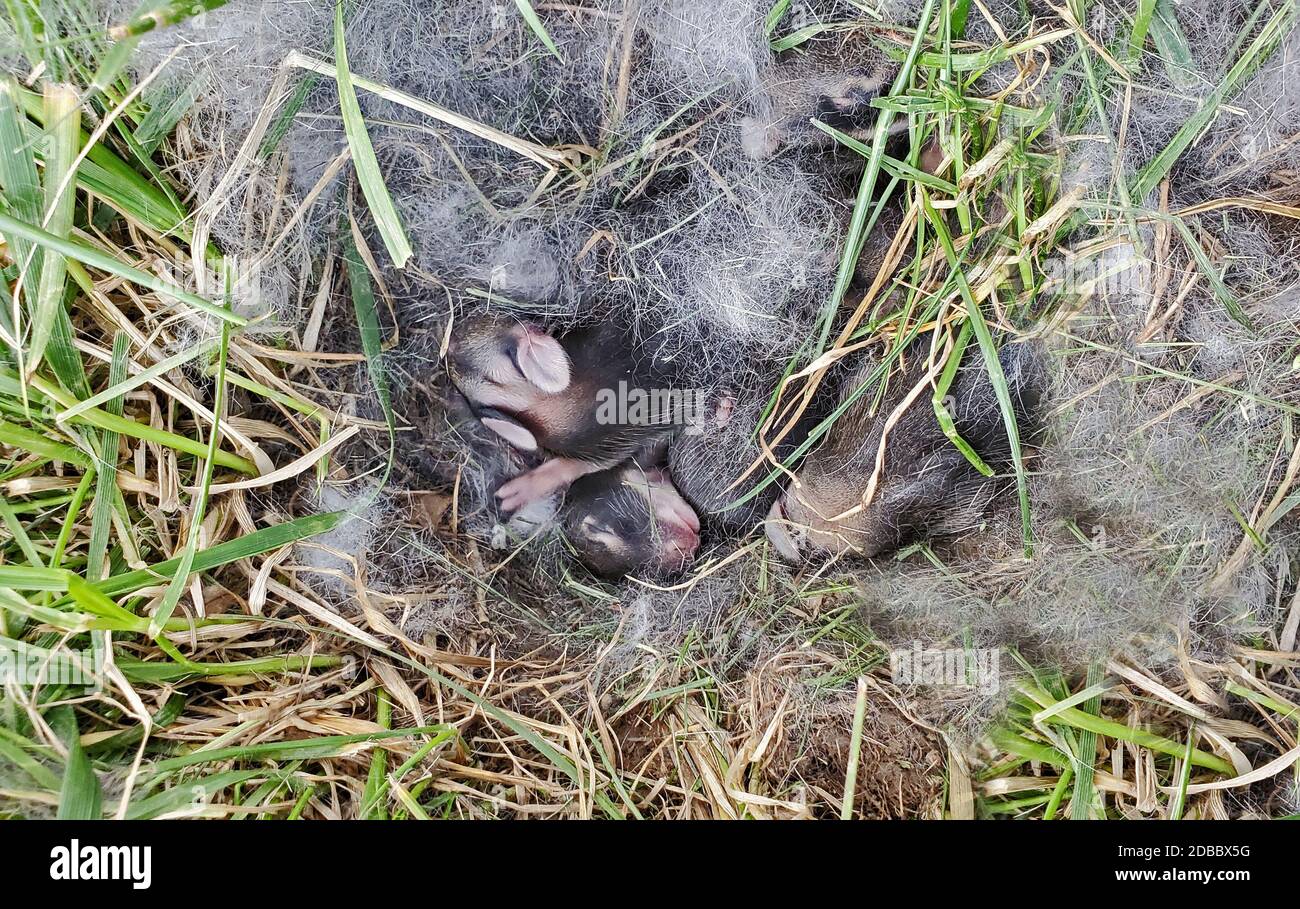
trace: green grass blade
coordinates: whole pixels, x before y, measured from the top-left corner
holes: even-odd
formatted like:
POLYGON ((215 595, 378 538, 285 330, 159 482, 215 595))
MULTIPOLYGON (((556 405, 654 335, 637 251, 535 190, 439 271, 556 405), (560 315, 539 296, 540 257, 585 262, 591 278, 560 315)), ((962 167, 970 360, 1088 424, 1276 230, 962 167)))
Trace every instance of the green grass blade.
POLYGON ((833 25, 822 23, 815 23, 799 29, 780 38, 770 41, 772 51, 779 53, 793 49, 805 43, 820 34, 833 29, 833 25))
POLYGON ((396 267, 403 268, 412 253, 409 241, 382 176, 360 108, 348 65, 344 31, 344 6, 340 1, 335 7, 335 57, 338 91, 345 132, 359 183, 372 213, 377 228, 396 267))
POLYGON ((225 5, 229 0, 171 0, 154 9, 134 17, 129 22, 109 28, 109 37, 116 41, 145 34, 160 28, 178 24, 189 18, 215 10, 225 5))
POLYGON ((0 760, 6 761, 19 769, 29 776, 39 787, 47 791, 55 791, 61 788, 60 779, 51 771, 19 746, 5 739, 0 739, 0 760))
POLYGON ((765 17, 763 27, 765 35, 770 38, 780 21, 791 5, 791 0, 776 0, 765 17))
POLYGON ((1183 817, 1185 810, 1192 763, 1191 756, 1195 739, 1195 723, 1189 727, 1187 734, 1186 748, 1180 760, 1178 776, 1178 786, 1169 809, 1169 820, 1179 820, 1183 817))
POLYGON ((367 733, 345 734, 200 750, 158 761, 151 769, 155 775, 169 774, 181 769, 204 764, 236 760, 263 761, 288 760, 308 760, 337 757, 355 745, 418 736, 441 736, 453 730, 444 725, 432 725, 367 733))
POLYGON ((248 320, 180 287, 141 270, 128 265, 99 250, 75 241, 58 237, 32 224, 20 221, 6 213, 0 213, 0 233, 7 241, 16 238, 26 240, 73 259, 83 264, 126 279, 162 295, 186 304, 202 312, 238 326, 247 325, 248 320))
POLYGON ((50 711, 46 719, 68 748, 68 757, 61 786, 57 816, 58 820, 98 820, 102 815, 102 794, 99 781, 82 747, 76 717, 71 707, 63 706, 50 711))
MULTIPOLYGON (((125 748, 138 743, 143 736, 146 728, 142 725, 135 725, 85 746, 86 753, 93 755, 125 748)), ((167 698, 164 704, 151 717, 151 726, 155 728, 164 728, 175 722, 182 713, 187 700, 185 694, 177 693, 167 698)))
POLYGON ((208 352, 211 348, 211 343, 200 343, 182 351, 132 375, 126 375, 103 390, 58 413, 55 418, 57 422, 63 422, 78 416, 107 402, 120 398, 127 393, 159 376, 179 367, 193 359, 208 352))
POLYGON ((932 399, 932 405, 937 419, 944 434, 974 468, 983 476, 988 477, 994 475, 994 470, 988 466, 958 431, 953 418, 945 403, 949 390, 959 368, 972 330, 971 324, 968 320, 962 327, 954 344, 949 360, 937 381, 932 399))
POLYGON ((71 322, 69 314, 70 298, 75 296, 77 289, 75 283, 68 286, 64 305, 55 308, 53 324, 49 344, 45 352, 45 360, 63 387, 76 397, 90 396, 89 383, 81 357, 75 346, 71 322))
MULTIPOLYGON (((957 194, 958 188, 955 184, 887 155, 881 157, 881 167, 892 175, 953 195, 957 194)), ((810 120, 813 126, 865 158, 870 159, 872 152, 872 148, 817 119, 810 120)))
POLYGON ((175 128, 207 86, 206 78, 202 75, 196 75, 166 103, 151 107, 133 133, 134 140, 146 155, 152 155, 175 128))
MULTIPOLYGON (((259 530, 197 552, 191 565, 191 572, 204 572, 237 561, 269 552, 332 529, 346 516, 346 512, 339 511, 306 516, 259 530)), ((158 583, 162 579, 172 576, 181 564, 179 558, 173 558, 149 567, 113 576, 94 584, 98 590, 111 597, 119 597, 158 583)))
MULTIPOLYGON (((1097 734, 1095 730, 1084 729, 1077 737, 1077 764, 1075 768, 1076 780, 1071 806, 1071 819, 1086 820, 1094 817, 1095 789, 1095 768, 1097 745, 1097 734)), ((1100 713, 1100 690, 1084 702, 1080 710, 1084 714, 1096 716, 1100 713)), ((1101 686, 1103 672, 1096 663, 1090 665, 1087 674, 1088 689, 1101 686)))
POLYGON ((1259 67, 1275 50, 1296 16, 1296 3, 1284 1, 1217 86, 1204 99, 1196 113, 1186 121, 1164 149, 1139 172, 1130 194, 1135 201, 1141 201, 1162 181, 1177 160, 1218 113, 1225 100, 1232 95, 1245 77, 1259 67))
POLYGON ((538 38, 555 57, 563 63, 564 59, 533 7, 530 0, 514 0, 515 4, 528 26, 538 38))
POLYGON ((73 573, 67 579, 68 591, 73 600, 85 611, 100 618, 109 619, 122 625, 122 630, 134 629, 140 625, 141 619, 119 605, 89 583, 73 573))
POLYGON ((62 592, 67 589, 67 573, 61 568, 40 568, 16 565, 0 565, 0 587, 16 590, 62 592))
POLYGON ((1050 798, 1044 809, 1043 820, 1051 820, 1055 818, 1056 814, 1073 778, 1073 770, 1067 765, 1061 772, 1050 798))
MULTIPOLYGON (((813 357, 820 355, 825 349, 832 323, 852 280, 860 252, 870 226, 867 222, 877 178, 894 114, 888 110, 882 110, 877 118, 866 166, 860 181, 843 253, 830 299, 823 314, 818 346, 812 352, 813 357)), ((920 16, 913 42, 891 88, 890 95, 900 94, 910 80, 934 12, 936 0, 927 0, 920 16)))
MULTIPOLYGON (((115 431, 104 431, 101 436, 96 491, 92 509, 92 525, 87 549, 86 578, 90 581, 97 581, 103 578, 112 513, 117 493, 114 473, 120 437, 115 431)), ((129 339, 125 332, 120 331, 115 335, 109 377, 109 386, 116 386, 126 377, 129 339)), ((108 401, 105 408, 108 413, 120 417, 123 412, 124 398, 120 395, 108 401)))
POLYGON ((1029 497, 1018 426, 1005 375, 998 356, 998 351, 980 307, 975 300, 945 224, 922 189, 922 198, 926 216, 942 246, 953 277, 956 281, 967 310, 969 321, 978 341, 995 395, 1001 409, 1011 451, 1021 515, 1023 551, 1027 558, 1032 556, 1033 544, 1029 497))
POLYGON ((367 369, 381 406, 389 436, 389 448, 387 464, 378 486, 382 488, 392 470, 396 448, 396 422, 392 407, 387 376, 383 360, 382 340, 373 290, 368 270, 357 249, 351 231, 345 231, 342 241, 344 258, 363 351, 366 357, 367 369))
MULTIPOLYGON (((6 76, 0 83, 0 151, 0 183, 7 209, 18 218, 38 224, 41 217, 41 187, 35 157, 35 143, 27 138, 25 126, 26 118, 19 101, 21 90, 13 76, 6 76)), ((21 237, 13 237, 11 242, 14 261, 26 269, 23 282, 29 293, 38 285, 35 276, 39 274, 39 262, 32 258, 34 245, 21 237)))
MULTIPOLYGON (((149 636, 160 635, 184 592, 198 547, 198 542, 210 492, 213 474, 221 437, 221 418, 226 396, 225 376, 229 344, 230 328, 228 323, 222 323, 218 355, 213 406, 213 419, 199 484, 189 522, 189 533, 176 571, 149 625, 149 636)), ((228 295, 232 279, 228 270, 226 277, 228 295)))
MULTIPOLYGON (((43 227, 53 236, 66 240, 72 226, 75 192, 70 189, 59 191, 72 171, 80 148, 80 102, 75 87, 51 83, 45 90, 45 121, 47 125, 45 147, 43 227)), ((64 255, 48 248, 43 256, 37 290, 29 313, 30 331, 25 358, 25 372, 31 374, 39 367, 55 323, 57 309, 62 307, 67 271, 64 255)))
MULTIPOLYGON (((158 640, 159 648, 171 657, 172 661, 146 661, 118 658, 117 663, 126 677, 134 681, 154 683, 177 683, 196 678, 252 674, 266 675, 289 673, 300 674, 309 670, 336 668, 344 663, 344 658, 337 655, 319 655, 307 657, 298 655, 278 656, 237 661, 201 663, 188 660, 164 637, 158 640)), ((147 630, 141 622, 140 628, 129 629, 143 633, 147 630)), ((92 627, 108 626, 106 622, 95 622, 92 627)))
POLYGON ((0 419, 0 443, 18 448, 51 460, 65 463, 84 468, 91 468, 93 463, 89 455, 75 447, 58 442, 41 433, 13 423, 0 419))
POLYGON ((1157 0, 1153 17, 1149 17, 1149 30, 1157 50, 1156 57, 1163 66, 1173 86, 1182 91, 1194 90, 1197 85, 1197 67, 1186 37, 1183 32, 1174 13, 1173 4, 1167 0, 1157 0))
POLYGON ((1138 0, 1138 4, 1129 38, 1128 55, 1130 61, 1136 61, 1140 56, 1148 35, 1156 6, 1156 0, 1138 0))
MULTIPOLYGON (((387 806, 382 797, 382 792, 386 789, 387 775, 387 752, 379 748, 373 749, 365 788, 363 792, 361 818, 365 820, 388 820, 387 806)), ((385 729, 391 729, 392 700, 383 688, 376 688, 377 710, 376 722, 385 729)))
POLYGON ((1196 264, 1210 285, 1216 297, 1231 317, 1240 324, 1249 329, 1254 329, 1254 325, 1205 252, 1201 244, 1183 218, 1172 217, 1167 219, 1175 227, 1196 264))
POLYGON ((960 39, 964 36, 971 5, 971 0, 956 0, 952 7, 949 17, 949 34, 951 38, 960 39))
POLYGON ((280 775, 276 772, 260 768, 251 770, 229 771, 197 777, 180 786, 176 786, 132 802, 125 813, 126 820, 149 820, 163 815, 191 811, 199 804, 209 802, 227 788, 248 780, 280 775), (196 804, 196 797, 202 801, 196 804))
POLYGON ((27 60, 29 68, 34 69, 43 62, 43 26, 40 9, 33 4, 20 2, 20 0, 4 0, 9 14, 8 21, 13 28, 17 42, 27 60))
MULTIPOLYGON (((1178 757, 1185 753, 1185 745, 1162 736, 1086 713, 1076 708, 1068 708, 1050 717, 1045 721, 1050 724, 1067 726, 1075 729, 1088 730, 1104 736, 1130 742, 1162 754, 1178 757)), ((1232 764, 1216 755, 1194 749, 1189 757, 1192 764, 1229 777, 1236 774, 1232 764)), ((1027 696, 1042 707, 1050 707, 1056 701, 1051 695, 1031 684, 1025 684, 1021 688, 1027 696)))
MULTIPOLYGON (((124 417, 119 417, 102 410, 92 408, 74 419, 99 428, 150 441, 196 457, 205 457, 209 449, 201 442, 124 417)), ((215 455, 216 464, 250 475, 257 475, 258 470, 251 461, 225 450, 218 450, 215 455)), ((76 403, 68 394, 52 384, 38 377, 32 377, 30 385, 66 408, 76 403)), ((0 370, 0 383, 12 381, 12 377, 0 370)))
POLYGON ((82 519, 81 511, 91 486, 97 475, 95 471, 88 471, 81 478, 67 504, 66 514, 49 561, 50 567, 61 567, 65 553, 74 531, 82 519))
POLYGON ((31 538, 25 525, 18 517, 12 504, 6 497, 0 496, 0 519, 27 560, 32 567, 45 567, 45 563, 31 538))

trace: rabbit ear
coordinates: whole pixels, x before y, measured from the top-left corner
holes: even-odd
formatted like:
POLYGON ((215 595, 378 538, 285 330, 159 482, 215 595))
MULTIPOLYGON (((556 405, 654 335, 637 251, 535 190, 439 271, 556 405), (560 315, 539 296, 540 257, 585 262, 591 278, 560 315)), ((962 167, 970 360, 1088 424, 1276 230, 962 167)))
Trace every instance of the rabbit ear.
POLYGON ((525 332, 518 342, 517 361, 520 370, 526 379, 543 392, 552 394, 562 392, 569 386, 571 379, 570 362, 567 354, 557 340, 548 334, 525 332))
POLYGON ((483 416, 480 421, 484 426, 499 436, 511 445, 523 451, 536 451, 539 446, 533 433, 520 423, 503 415, 483 416))

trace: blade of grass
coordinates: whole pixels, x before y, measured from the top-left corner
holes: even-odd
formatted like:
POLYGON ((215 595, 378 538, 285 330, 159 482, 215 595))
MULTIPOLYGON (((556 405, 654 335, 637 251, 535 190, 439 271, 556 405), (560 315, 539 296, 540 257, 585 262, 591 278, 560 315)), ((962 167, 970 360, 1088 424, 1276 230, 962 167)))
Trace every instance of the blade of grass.
POLYGON ((1181 29, 1169 0, 1157 0, 1153 17, 1149 17, 1150 32, 1157 49, 1156 59, 1162 64, 1172 85, 1181 91, 1194 90, 1197 85, 1197 68, 1186 37, 1181 29))
POLYGON ((357 248, 357 226, 353 220, 348 231, 344 231, 341 243, 358 328, 368 373, 380 403, 389 437, 389 450, 385 469, 377 488, 381 488, 386 484, 394 463, 396 447, 396 422, 392 407, 387 376, 383 361, 382 340, 370 274, 357 248))
MULTIPOLYGON (((1183 744, 1158 735, 1137 729, 1100 717, 1087 714, 1075 708, 1069 708, 1048 719, 1048 724, 1069 726, 1076 729, 1089 730, 1104 736, 1130 742, 1160 753, 1176 757, 1182 755, 1185 749, 1183 744)), ((1214 755, 1195 749, 1190 756, 1191 764, 1228 776, 1236 775, 1232 764, 1214 755)), ((1055 700, 1043 690, 1031 684, 1024 684, 1022 689, 1028 697, 1043 707, 1050 707, 1055 700)))
POLYGON ((1162 181, 1177 160, 1218 113, 1220 107, 1234 92, 1245 76, 1254 71, 1274 52, 1296 15, 1296 4, 1284 2, 1279 5, 1277 10, 1219 83, 1205 98, 1196 112, 1184 123, 1165 148, 1143 167, 1135 180, 1131 193, 1133 199, 1141 201, 1162 181))
POLYGON ((67 588, 67 571, 53 567, 41 568, 17 565, 0 565, 0 586, 16 590, 62 592, 67 588))
POLYGON ((124 263, 102 251, 71 240, 58 237, 30 224, 18 220, 6 213, 0 212, 0 234, 10 241, 17 237, 34 243, 86 265, 126 279, 162 295, 186 304, 200 311, 234 325, 241 326, 248 324, 249 320, 160 278, 124 263))
POLYGON ((1020 508, 1023 550, 1026 557, 1032 557, 1033 551, 1032 525, 1026 477, 1014 407, 996 346, 979 305, 976 301, 963 271, 945 223, 933 206, 925 190, 921 189, 923 206, 926 216, 942 246, 953 277, 956 281, 967 310, 968 318, 978 341, 995 395, 1002 413, 1012 456, 1020 508))
MULTIPOLYGON (((303 77, 296 86, 292 94, 283 106, 276 119, 269 127, 258 150, 259 159, 267 159, 280 144, 313 89, 324 74, 313 71, 303 77)), ((360 7, 359 0, 344 0, 344 14, 345 26, 349 24, 354 14, 360 7)))
MULTIPOLYGON (((115 467, 120 436, 116 432, 106 431, 101 434, 96 492, 92 510, 91 530, 87 547, 86 578, 91 582, 100 580, 104 574, 109 532, 116 493, 115 467)), ((115 335, 109 377, 110 387, 118 385, 126 376, 129 338, 125 332, 120 331, 115 335)), ((123 416, 124 396, 118 395, 107 402, 105 411, 115 416, 123 416)))
POLYGON ((370 797, 363 801, 359 816, 367 817, 375 804, 384 797, 392 784, 400 783, 405 774, 421 762, 438 746, 454 738, 457 734, 453 728, 447 727, 443 732, 433 736, 405 761, 391 774, 387 774, 375 788, 370 797))
MULTIPOLYGON (((919 183, 948 194, 955 195, 959 189, 956 185, 940 177, 935 176, 888 155, 883 155, 881 159, 881 167, 892 175, 914 182, 919 183)), ((865 158, 870 159, 872 152, 871 148, 863 143, 817 119, 811 119, 811 124, 837 141, 865 158)))
POLYGON ((476 705, 484 713, 492 717, 527 742, 571 780, 580 785, 584 784, 583 778, 572 761, 550 744, 519 718, 455 681, 450 677, 418 661, 392 650, 379 652, 389 658, 425 675, 434 682, 447 688, 476 705))
MULTIPOLYGON (((125 748, 135 744, 144 736, 145 725, 132 726, 117 733, 97 740, 85 746, 86 752, 91 755, 103 753, 125 748)), ((181 714, 187 701, 186 695, 179 693, 169 696, 162 706, 150 718, 150 726, 154 728, 165 728, 175 722, 181 714)))
POLYGON ((192 678, 205 678, 246 675, 263 675, 287 673, 299 674, 309 670, 337 668, 345 662, 343 657, 335 655, 319 655, 307 657, 295 655, 216 663, 199 663, 185 659, 164 637, 159 640, 159 648, 170 655, 175 662, 130 660, 118 657, 117 664, 127 678, 133 681, 160 683, 177 683, 192 678))
MULTIPOLYGON (((353 87, 375 94, 384 99, 513 151, 548 169, 571 165, 568 153, 515 137, 420 98, 353 74, 351 81, 353 87)), ((285 65, 305 69, 337 80, 337 66, 294 51, 286 57, 285 65)), ((694 101, 686 107, 694 108, 694 101)), ((712 91, 703 96, 708 97, 712 91)))
POLYGON ((765 17, 763 26, 764 34, 770 38, 780 21, 791 5, 791 0, 776 0, 765 17))
POLYGON ((78 416, 105 403, 119 398, 136 388, 170 371, 211 350, 212 342, 194 345, 182 351, 132 375, 128 375, 111 384, 103 390, 79 402, 55 415, 55 420, 60 423, 78 416))
POLYGON ((416 736, 441 736, 451 730, 446 725, 433 725, 366 733, 323 736, 212 749, 201 749, 158 761, 151 769, 155 780, 184 768, 210 763, 243 760, 253 761, 306 760, 337 757, 353 746, 416 736))
MULTIPOLYGON (((202 443, 184 436, 141 423, 126 417, 118 417, 98 409, 92 409, 78 416, 75 420, 106 430, 115 431, 125 435, 150 441, 198 457, 204 457, 209 449, 202 443)), ((257 475, 258 471, 255 465, 247 459, 224 450, 218 450, 215 454, 216 464, 250 475, 257 475)), ((31 377, 30 386, 65 407, 70 407, 76 403, 68 394, 49 382, 38 377, 31 377)), ((0 371, 0 380, 9 378, 0 371)))
POLYGON ((122 607, 82 578, 74 574, 67 578, 68 591, 74 602, 87 612, 100 618, 108 619, 120 624, 122 631, 141 627, 141 618, 122 607))
MULTIPOLYGON (((119 157, 102 141, 90 145, 77 171, 77 184, 108 206, 166 236, 176 236, 189 243, 192 232, 186 213, 170 189, 160 189, 119 157)), ((30 119, 23 124, 29 143, 35 148, 38 159, 42 156, 39 142, 45 120, 42 96, 19 87, 17 99, 30 119)), ((82 130, 79 142, 83 149, 89 141, 89 134, 82 130)), ((31 224, 41 224, 40 216, 26 219, 31 224)))
MULTIPOLYGON (((149 636, 159 636, 178 604, 188 582, 191 568, 197 551, 221 437, 221 421, 226 395, 225 373, 228 354, 230 330, 229 324, 222 322, 212 409, 213 417, 206 453, 204 457, 199 488, 195 496, 189 523, 189 533, 176 571, 149 625, 149 636)), ((226 291, 228 300, 233 280, 231 272, 226 270, 226 291)))
POLYGON ((4 0, 9 13, 9 22, 12 26, 30 69, 35 70, 43 61, 43 37, 44 29, 40 9, 33 4, 21 4, 16 0, 4 0))
POLYGON ((56 733, 64 742, 68 750, 68 757, 64 770, 57 813, 58 820, 98 820, 102 815, 102 793, 99 781, 82 747, 76 717, 70 706, 60 706, 50 711, 47 720, 56 733))
MULTIPOLYGON (((346 512, 339 511, 308 516, 272 526, 213 546, 197 552, 191 565, 191 572, 205 572, 242 559, 246 559, 272 551, 332 529, 346 516, 346 512)), ((173 576, 180 564, 179 558, 173 558, 146 568, 115 575, 93 584, 96 589, 112 598, 129 594, 173 576)))
POLYGON ((60 567, 63 561, 63 557, 76 526, 82 519, 81 511, 91 486, 97 475, 97 471, 88 471, 83 475, 68 502, 64 521, 62 525, 49 561, 50 567, 60 567))
POLYGON ((1185 811, 1187 795, 1187 790, 1190 780, 1190 774, 1192 763, 1190 758, 1195 738, 1195 724, 1191 723, 1188 730, 1185 750, 1180 760, 1178 772, 1178 786, 1169 809, 1169 820, 1181 820, 1185 811))
POLYGON ((971 0, 956 0, 949 17, 949 34, 951 38, 961 39, 964 35, 971 4, 971 0))
POLYGON ((87 469, 94 466, 90 456, 76 447, 57 442, 47 436, 13 423, 0 419, 0 443, 27 451, 52 461, 57 461, 87 469))
POLYGON ((229 0, 171 0, 166 4, 137 16, 123 24, 111 27, 108 32, 109 37, 115 41, 142 35, 157 29, 178 24, 189 18, 215 10, 225 5, 229 0))
POLYGON ((64 305, 55 308, 53 324, 49 344, 45 352, 45 360, 62 386, 76 397, 90 396, 89 382, 79 353, 76 349, 69 312, 78 291, 76 280, 66 288, 64 305))
POLYGON ((1070 783, 1073 777, 1073 770, 1067 765, 1061 772, 1056 785, 1048 802, 1044 809, 1043 820, 1053 820, 1066 793, 1069 789, 1070 783))
POLYGON ((941 51, 929 51, 922 54, 919 59, 920 64, 927 67, 947 67, 953 72, 969 72, 982 71, 1034 49, 1063 40, 1073 34, 1073 29, 1063 28, 1032 35, 1014 44, 994 46, 977 52, 946 54, 941 51))
POLYGON ((41 788, 47 791, 58 791, 61 787, 61 781, 55 774, 20 747, 4 739, 0 739, 0 758, 8 762, 25 773, 41 788))
POLYGON ((1231 317, 1245 328, 1254 329, 1253 324, 1205 252, 1200 242, 1194 235, 1183 218, 1168 218, 1178 232, 1201 272, 1206 278, 1217 298, 1231 317))
POLYGON ((348 65, 344 29, 344 5, 340 1, 335 8, 334 42, 338 92, 345 132, 358 180, 375 221, 376 226, 396 267, 402 269, 413 252, 382 175, 362 115, 348 65))
POLYGON ((847 764, 843 796, 840 813, 840 820, 852 820, 853 808, 858 772, 866 707, 867 691, 865 680, 860 677, 857 681, 857 689, 854 714, 852 724, 849 759, 847 764))
POLYGON ((1155 11, 1156 5, 1156 0, 1138 0, 1138 4, 1129 38, 1128 57, 1130 63, 1136 62, 1142 53, 1155 11))
MULTIPOLYGON (((867 220, 873 194, 894 113, 889 110, 882 110, 877 118, 870 147, 871 151, 860 182, 841 259, 830 298, 823 314, 818 344, 811 354, 813 359, 824 352, 834 318, 851 283, 868 228, 867 220)), ((890 89, 890 96, 900 94, 909 83, 934 12, 936 0, 926 0, 918 21, 913 41, 890 89)))
POLYGON ((197 75, 166 103, 151 108, 133 132, 133 138, 145 155, 152 155, 174 131, 176 126, 207 87, 206 77, 197 75))
MULTIPOLYGON (((76 89, 70 85, 48 84, 45 90, 45 120, 47 127, 43 180, 45 210, 42 225, 52 236, 66 240, 71 229, 75 200, 75 193, 59 191, 73 170, 80 147, 80 101, 76 89)), ((29 314, 30 330, 25 357, 24 373, 30 375, 39 368, 55 322, 56 308, 62 308, 67 271, 64 255, 48 248, 42 257, 38 286, 29 314)))
MULTIPOLYGON (((381 787, 386 789, 387 767, 387 752, 380 747, 372 750, 366 785, 363 792, 363 809, 359 816, 364 820, 388 820, 387 806, 381 795, 381 787)), ((391 729, 392 702, 384 688, 376 688, 376 723, 384 729, 391 729)))
POLYGON ((45 567, 45 563, 30 536, 25 525, 18 517, 11 503, 6 497, 0 496, 0 519, 7 528, 14 541, 30 565, 34 567, 45 567))
POLYGON ((564 59, 529 0, 514 0, 516 7, 529 27, 555 58, 564 63, 564 59))
POLYGON ((263 768, 250 770, 230 771, 197 777, 187 781, 185 785, 179 785, 150 796, 132 801, 124 815, 127 820, 149 820, 166 814, 183 813, 188 809, 192 811, 200 804, 209 802, 227 788, 248 780, 283 775, 263 768))
MULTIPOLYGON (((26 138, 24 128, 25 116, 18 102, 21 90, 13 76, 6 76, 0 83, 0 147, 5 153, 0 155, 0 189, 3 193, 7 209, 18 218, 38 224, 41 217, 41 186, 36 165, 34 144, 26 138)), ((10 238, 13 261, 19 265, 21 284, 30 290, 37 287, 39 272, 39 251, 28 241, 20 237, 10 238)), ((13 327, 18 326, 18 319, 13 319, 13 327)))
POLYGON ((805 43, 818 35, 835 28, 833 24, 821 23, 815 23, 799 29, 778 39, 771 40, 769 44, 772 51, 778 53, 793 49, 805 43))
POLYGON ((955 341, 949 359, 936 383, 932 401, 934 412, 944 434, 974 468, 983 476, 990 477, 995 471, 985 463, 958 431, 954 420, 945 403, 950 388, 960 365, 972 331, 971 323, 967 321, 962 326, 955 341))
MULTIPOLYGON (((1076 781, 1071 803, 1071 818, 1077 820, 1087 820, 1094 816, 1095 792, 1095 766, 1097 747, 1097 734, 1095 730, 1084 729, 1077 737, 1077 752, 1076 781)), ((1102 667, 1094 663, 1089 666, 1087 674, 1088 689, 1099 689, 1102 684, 1102 667)), ((1096 717, 1100 711, 1100 689, 1079 708, 1082 713, 1096 717)))

